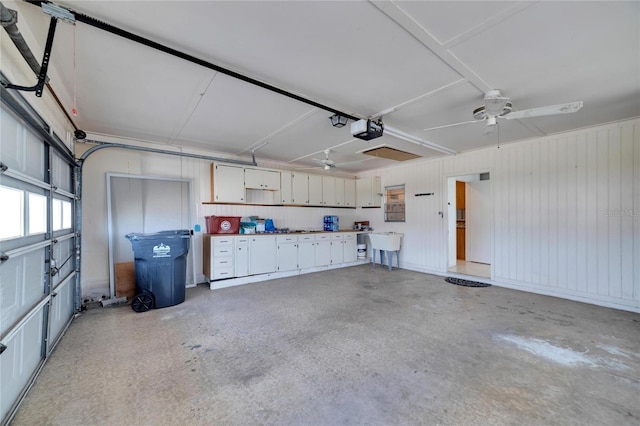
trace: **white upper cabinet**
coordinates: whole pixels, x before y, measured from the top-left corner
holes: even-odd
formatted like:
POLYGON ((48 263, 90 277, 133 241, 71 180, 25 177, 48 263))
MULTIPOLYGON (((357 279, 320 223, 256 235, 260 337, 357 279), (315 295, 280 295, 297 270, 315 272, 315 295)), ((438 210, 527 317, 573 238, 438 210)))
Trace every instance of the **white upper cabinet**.
POLYGON ((380 177, 369 177, 369 178, 356 179, 356 187, 357 207, 381 207, 381 182, 380 177))
POLYGON ((244 168, 240 166, 235 166, 219 164, 211 164, 212 170, 211 176, 212 180, 211 184, 212 200, 214 202, 241 203, 245 203, 244 168))
POLYGON ((323 206, 323 176, 319 175, 308 175, 309 192, 309 196, 308 200, 310 205, 317 206, 323 206))
POLYGON ((336 199, 336 178, 332 176, 322 176, 322 205, 327 206, 337 206, 336 199))
POLYGON ((356 181, 353 179, 344 179, 344 207, 356 207, 356 181))
POLYGON ((286 204, 293 204, 292 197, 292 172, 288 171, 280 171, 280 196, 279 203, 286 204))
POLYGON ((337 177, 335 179, 335 206, 341 207, 345 207, 345 180, 347 180, 343 178, 337 177))
POLYGON ((293 172, 292 175, 291 203, 295 205, 309 205, 309 175, 302 173, 293 172))
POLYGON ((276 191, 280 190, 280 183, 281 177, 279 171, 266 170, 246 168, 244 174, 244 185, 246 189, 252 189, 271 190, 276 191))
POLYGON ((380 178, 353 179, 334 176, 309 174, 292 171, 285 171, 262 169, 225 164, 213 163, 211 167, 211 202, 216 203, 236 203, 240 204, 255 203, 263 205, 280 205, 338 207, 380 207, 380 178))

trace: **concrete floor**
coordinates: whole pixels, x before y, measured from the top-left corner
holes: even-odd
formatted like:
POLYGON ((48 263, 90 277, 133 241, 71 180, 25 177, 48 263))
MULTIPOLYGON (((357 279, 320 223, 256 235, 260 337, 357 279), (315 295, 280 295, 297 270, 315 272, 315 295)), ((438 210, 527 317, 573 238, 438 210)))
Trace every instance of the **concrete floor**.
POLYGON ((366 265, 212 291, 204 286, 188 290, 186 303, 137 315, 127 306, 91 309, 75 321, 45 367, 14 420, 14 425, 217 424, 284 424, 307 425, 360 424, 451 424, 638 425, 640 421, 640 315, 496 287, 470 288, 445 283, 443 278, 402 270, 373 269, 366 265))

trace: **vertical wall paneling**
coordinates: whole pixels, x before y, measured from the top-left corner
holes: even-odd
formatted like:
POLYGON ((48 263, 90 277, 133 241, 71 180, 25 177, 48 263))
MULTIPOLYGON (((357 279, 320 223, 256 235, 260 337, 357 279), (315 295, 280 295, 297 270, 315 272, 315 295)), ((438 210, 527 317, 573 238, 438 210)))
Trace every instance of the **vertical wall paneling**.
POLYGON ((587 136, 583 134, 576 135, 576 181, 575 185, 576 205, 576 213, 575 222, 576 226, 575 243, 575 290, 580 293, 584 293, 588 292, 587 281, 587 243, 588 229, 587 225, 588 221, 588 203, 587 160, 588 155, 587 136))
MULTIPOLYGON (((640 150, 636 144, 634 151, 634 130, 638 126, 629 126, 620 128, 621 155, 620 158, 620 167, 621 171, 620 178, 620 207, 622 212, 630 212, 629 216, 624 214, 621 218, 620 235, 621 235, 620 250, 620 292, 619 297, 629 300, 634 298, 633 289, 634 265, 640 263, 637 260, 640 255, 640 251, 635 253, 635 257, 636 261, 634 263, 634 255, 633 239, 623 237, 630 235, 634 235, 637 244, 638 236, 638 228, 635 229, 635 235, 633 225, 634 219, 633 215, 634 209, 638 209, 638 203, 637 199, 634 207, 633 181, 634 177, 634 157, 633 152, 637 156, 640 150)), ((636 179, 640 173, 636 165, 636 179)))
POLYGON ((598 282, 597 269, 598 218, 597 199, 598 188, 597 186, 598 178, 597 173, 598 143, 597 134, 590 132, 587 136, 587 164, 586 169, 587 181, 587 202, 584 207, 587 212, 587 220, 585 230, 587 251, 585 261, 587 272, 587 293, 596 295, 598 282))
POLYGON ((634 272, 632 277, 634 297, 636 305, 640 305, 640 264, 637 260, 640 256, 640 128, 640 123, 636 122, 633 127, 632 134, 633 156, 634 160, 633 171, 633 209, 632 213, 633 221, 633 231, 631 235, 633 236, 633 252, 632 256, 634 268, 634 272))
POLYGON ((621 232, 622 222, 624 219, 622 215, 612 214, 612 212, 622 211, 621 194, 623 189, 621 179, 622 168, 621 155, 621 137, 619 127, 614 127, 609 130, 608 137, 609 144, 608 161, 608 199, 606 203, 607 207, 605 214, 609 222, 607 248, 608 246, 608 295, 618 298, 621 298, 621 232))
POLYGON ((597 184, 596 188, 597 228, 597 295, 608 295, 609 261, 608 250, 610 223, 610 219, 607 214, 609 193, 609 175, 608 171, 609 161, 608 157, 610 141, 608 129, 602 129, 597 132, 597 184))

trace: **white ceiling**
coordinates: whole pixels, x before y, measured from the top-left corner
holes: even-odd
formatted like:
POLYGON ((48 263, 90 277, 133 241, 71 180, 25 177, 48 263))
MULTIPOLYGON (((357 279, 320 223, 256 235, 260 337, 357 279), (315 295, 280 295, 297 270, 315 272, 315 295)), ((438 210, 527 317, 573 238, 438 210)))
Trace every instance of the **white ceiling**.
MULTIPOLYGON (((640 1, 569 2, 305 1, 228 1, 60 1, 62 5, 202 59, 268 83, 361 118, 381 116, 385 124, 421 139, 450 148, 458 152, 640 116, 640 1), (582 100, 585 106, 575 114, 500 121, 500 131, 483 136, 483 122, 431 131, 425 128, 472 120, 472 110, 483 103, 483 92, 496 88, 511 99, 515 110, 582 100)), ((351 173, 393 165, 395 161, 369 158, 358 151, 384 144, 428 157, 446 155, 389 135, 366 142, 352 137, 349 128, 334 129, 327 118, 333 114, 80 23, 75 26, 76 50, 77 126, 87 132, 133 138, 246 156, 254 146, 269 142, 257 151, 257 157, 302 166, 316 165, 312 158, 322 158, 324 149, 332 149, 331 158, 338 163, 351 162, 338 168, 351 173)), ((60 22, 56 33, 50 69, 51 85, 69 112, 73 106, 74 26, 60 22)), ((49 17, 30 4, 3 1, 6 7, 19 10, 18 24, 37 56, 41 58, 49 17)))

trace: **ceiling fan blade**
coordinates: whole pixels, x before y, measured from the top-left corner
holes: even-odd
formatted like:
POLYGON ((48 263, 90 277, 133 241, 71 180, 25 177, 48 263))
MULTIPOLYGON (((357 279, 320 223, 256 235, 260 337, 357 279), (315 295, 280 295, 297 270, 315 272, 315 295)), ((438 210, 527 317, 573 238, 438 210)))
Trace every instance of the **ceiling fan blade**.
POLYGON ((573 113, 579 110, 583 105, 582 100, 577 102, 574 102, 543 107, 536 108, 513 112, 507 114, 502 118, 511 119, 516 119, 534 117, 569 113, 573 113))
POLYGON ((422 130, 427 131, 433 130, 447 128, 461 125, 479 122, 485 120, 470 120, 472 121, 467 121, 453 124, 440 126, 433 127, 425 129, 422 130))

